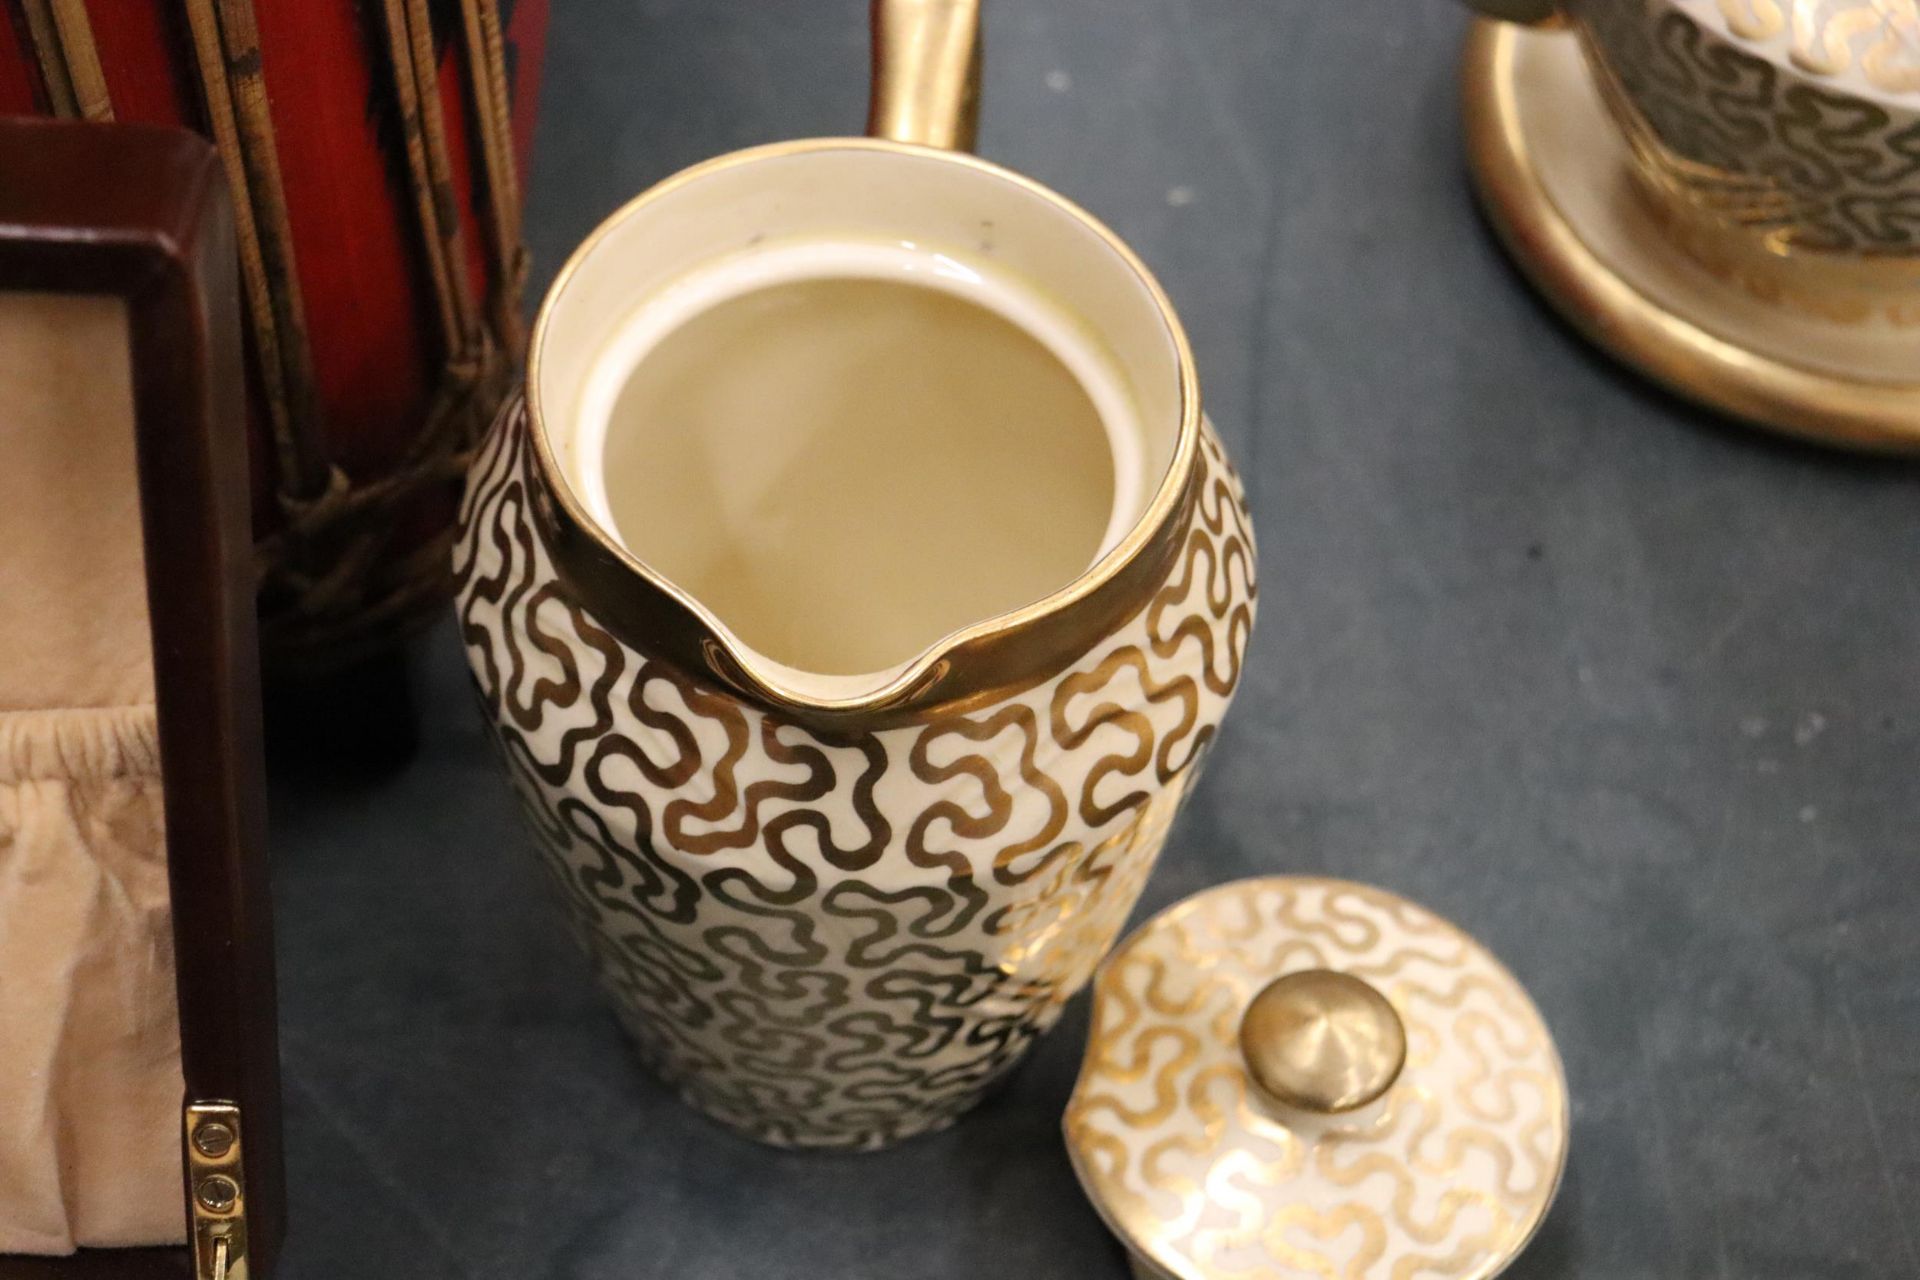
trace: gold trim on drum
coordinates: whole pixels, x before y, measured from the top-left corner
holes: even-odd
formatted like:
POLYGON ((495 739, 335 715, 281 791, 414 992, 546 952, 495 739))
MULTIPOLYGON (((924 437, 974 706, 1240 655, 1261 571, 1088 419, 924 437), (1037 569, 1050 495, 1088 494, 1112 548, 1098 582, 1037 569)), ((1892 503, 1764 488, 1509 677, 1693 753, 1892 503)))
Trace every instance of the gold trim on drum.
POLYGON ((654 650, 689 672, 705 673, 750 700, 805 723, 897 723, 981 704, 1049 678, 1142 607, 1178 552, 1201 470, 1195 464, 1201 421, 1200 395, 1190 345, 1169 299, 1143 262, 1123 241, 1085 210, 1037 182, 973 155, 883 139, 827 138, 784 142, 731 153, 683 170, 630 201, 585 239, 559 273, 535 320, 528 365, 527 398, 540 488, 534 499, 534 513, 558 572, 610 627, 641 647, 654 650), (963 167, 1020 189, 1057 207, 1101 239, 1150 296, 1168 332, 1178 368, 1180 422, 1172 458, 1148 507, 1123 539, 1078 579, 1036 603, 957 631, 919 655, 883 686, 859 697, 827 701, 802 692, 737 641, 714 614, 637 557, 599 526, 565 479, 540 405, 544 346, 554 308, 574 273, 609 233, 638 210, 717 172, 778 158, 846 150, 889 153, 963 167))
MULTIPOLYGON (((1645 218, 1651 228, 1645 241, 1590 243, 1555 198, 1536 156, 1533 130, 1549 120, 1565 121, 1564 104, 1551 100, 1561 84, 1523 83, 1517 65, 1526 42, 1575 40, 1569 33, 1527 31, 1479 19, 1468 38, 1461 71, 1468 161, 1481 202, 1500 238, 1523 271, 1557 309, 1591 341, 1670 388, 1706 405, 1784 433, 1827 444, 1880 452, 1920 453, 1920 383, 1886 381, 1764 354, 1723 335, 1726 303, 1711 291, 1734 283, 1749 300, 1762 301, 1751 284, 1721 279, 1705 264, 1698 245, 1689 250, 1660 230, 1660 214, 1650 203, 1645 218), (1620 266, 1627 256, 1670 255, 1699 279, 1684 303, 1657 301, 1625 279, 1620 266)), ((1852 339, 1838 332, 1828 335, 1842 351, 1852 339)))

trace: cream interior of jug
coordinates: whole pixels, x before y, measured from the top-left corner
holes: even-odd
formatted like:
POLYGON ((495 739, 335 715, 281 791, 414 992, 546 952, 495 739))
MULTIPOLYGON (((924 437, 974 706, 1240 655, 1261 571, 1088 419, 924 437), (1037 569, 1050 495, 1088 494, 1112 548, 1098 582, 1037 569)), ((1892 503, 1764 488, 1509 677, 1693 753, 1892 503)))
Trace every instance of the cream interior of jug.
POLYGON ((8 464, 0 473, 0 818, 0 1254, 63 1254, 80 1247, 166 1244, 185 1240, 180 1141, 182 1079, 124 304, 114 298, 0 295, 0 424, 8 464))
POLYGON ((1124 533, 1139 502, 1139 429, 1120 380, 1066 318, 1024 326, 1014 318, 1048 310, 987 272, 949 257, 896 248, 814 242, 793 246, 776 284, 762 254, 703 273, 705 290, 684 284, 635 318, 660 335, 632 358, 633 370, 608 408, 603 485, 613 526, 631 550, 699 600, 755 650, 797 670, 846 675, 892 668, 961 627, 1028 605, 1071 582, 1124 533), (1009 293, 1025 306, 998 306, 1009 293))
POLYGON ((853 139, 775 146, 702 165, 644 194, 598 229, 565 266, 535 325, 527 390, 535 435, 549 455, 568 506, 687 607, 712 638, 757 679, 811 705, 871 698, 971 629, 1017 628, 1128 562, 1186 478, 1180 452, 1196 397, 1175 321, 1143 268, 1085 214, 994 166, 853 139), (915 313, 872 333, 886 307, 856 297, 882 278, 918 287, 889 301, 915 313), (801 327, 761 327, 770 301, 813 312, 801 327), (750 378, 722 354, 728 347, 752 355, 750 378), (906 359, 887 350, 918 332, 921 348, 906 359), (883 529, 887 545, 853 545, 883 529))

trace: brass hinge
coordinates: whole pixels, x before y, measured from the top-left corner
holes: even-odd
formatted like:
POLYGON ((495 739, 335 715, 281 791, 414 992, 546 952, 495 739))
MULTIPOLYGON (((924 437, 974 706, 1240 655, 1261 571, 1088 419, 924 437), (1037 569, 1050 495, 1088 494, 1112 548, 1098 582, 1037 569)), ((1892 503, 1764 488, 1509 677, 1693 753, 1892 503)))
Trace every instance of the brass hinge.
POLYGON ((229 1102, 194 1102, 185 1110, 185 1142, 188 1196, 196 1280, 247 1280, 249 1272, 245 1188, 242 1159, 242 1132, 239 1107, 229 1102))

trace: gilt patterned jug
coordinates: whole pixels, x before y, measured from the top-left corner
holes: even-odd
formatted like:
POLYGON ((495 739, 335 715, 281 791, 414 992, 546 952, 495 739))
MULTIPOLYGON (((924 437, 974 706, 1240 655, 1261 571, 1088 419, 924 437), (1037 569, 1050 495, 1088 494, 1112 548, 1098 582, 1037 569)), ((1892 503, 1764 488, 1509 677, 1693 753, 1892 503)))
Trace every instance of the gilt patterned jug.
POLYGON ((978 69, 976 3, 900 0, 875 5, 874 137, 784 143, 726 155, 673 176, 616 213, 579 248, 545 300, 534 331, 526 390, 501 415, 471 471, 456 551, 459 622, 479 693, 552 880, 641 1056, 692 1105, 734 1129, 782 1147, 870 1148, 950 1124, 1023 1055, 1106 954, 1148 877, 1237 685, 1255 613, 1254 543, 1239 481, 1202 413, 1190 350, 1165 295, 1130 249, 1052 191, 967 154, 978 69), (1027 387, 1013 352, 1069 370, 1093 410, 1093 452, 1058 454, 1048 417, 1013 431, 974 403, 1027 387), (751 329, 755 362, 722 378, 682 369, 671 432, 632 405, 638 378, 731 316, 751 329), (827 305, 881 345, 901 337, 864 309, 884 296, 936 340, 848 370, 831 324, 762 330, 759 307, 827 305), (933 389, 883 435, 840 417, 802 424, 797 406, 892 385, 931 350, 933 389), (741 529, 798 490, 800 500, 764 539, 741 529), (947 309, 964 305, 992 338, 964 339, 947 309), (714 439, 685 425, 719 402, 714 439), (1064 526, 1088 539, 1055 556, 1064 526), (962 352, 981 376, 954 376, 962 352))

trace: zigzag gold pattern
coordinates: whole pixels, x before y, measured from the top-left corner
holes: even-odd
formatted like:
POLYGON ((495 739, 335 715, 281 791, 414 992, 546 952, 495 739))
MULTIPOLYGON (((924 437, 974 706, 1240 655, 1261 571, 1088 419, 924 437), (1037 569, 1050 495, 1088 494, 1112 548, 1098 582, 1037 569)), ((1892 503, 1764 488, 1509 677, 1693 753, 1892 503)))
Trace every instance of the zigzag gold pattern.
POLYGON ((643 1057, 695 1106, 762 1141, 801 1147, 872 1147, 952 1122, 1052 1023, 1110 946, 1145 883, 1236 686, 1255 611, 1254 543, 1238 480, 1209 429, 1203 434, 1201 494, 1169 576, 1128 623, 1051 681, 987 707, 877 731, 827 732, 799 725, 691 678, 618 639, 559 581, 528 511, 533 472, 524 405, 505 412, 473 468, 456 555, 459 617, 478 691, 556 889, 643 1057))
POLYGON ((1219 886, 1165 911, 1125 942, 1098 975, 1089 1052, 1063 1124, 1076 1167, 1100 1210, 1139 1256, 1167 1273, 1208 1278, 1487 1276, 1505 1265, 1532 1235, 1552 1200, 1564 1163, 1568 1109, 1563 1073, 1543 1021, 1517 983, 1484 949, 1449 923, 1383 891, 1330 879, 1274 878, 1219 886), (1382 1101, 1351 1115, 1328 1118, 1288 1113, 1259 1093, 1239 1054, 1237 1027, 1250 1001, 1272 978, 1309 968, 1332 968, 1366 978, 1392 1001, 1408 1033, 1408 1061, 1400 1079, 1382 1101))

